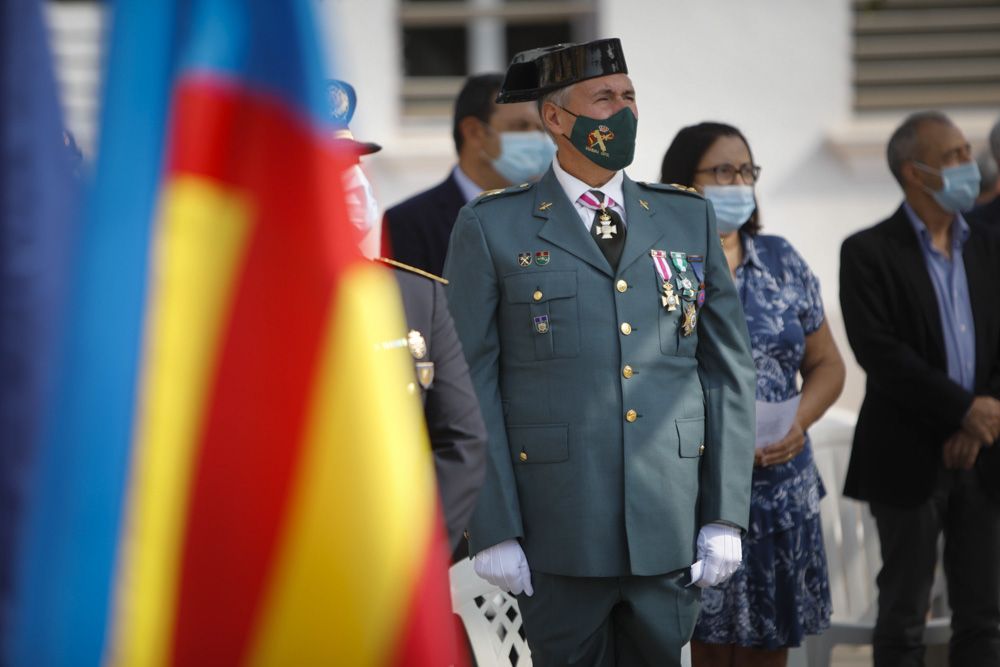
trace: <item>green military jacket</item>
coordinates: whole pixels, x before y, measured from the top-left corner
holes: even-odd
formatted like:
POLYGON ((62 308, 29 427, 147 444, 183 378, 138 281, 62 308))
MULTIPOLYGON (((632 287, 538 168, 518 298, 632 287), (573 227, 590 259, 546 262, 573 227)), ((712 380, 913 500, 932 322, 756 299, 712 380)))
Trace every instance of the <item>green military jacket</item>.
POLYGON ((724 521, 746 528, 755 431, 755 374, 744 317, 717 234, 712 208, 697 194, 667 185, 623 182, 626 240, 617 271, 613 271, 550 169, 538 184, 517 186, 483 195, 462 209, 452 233, 445 267, 449 303, 487 426, 489 449, 486 479, 468 532, 472 554, 507 539, 520 538, 531 570, 569 576, 655 575, 684 568, 694 562, 697 531, 707 522, 724 521), (650 252, 686 252, 688 267, 683 274, 672 264, 671 284, 679 292, 683 278, 704 286, 704 298, 691 295, 673 312, 663 306, 663 283, 650 252), (687 336, 681 322, 688 301, 697 307, 697 324, 687 336))

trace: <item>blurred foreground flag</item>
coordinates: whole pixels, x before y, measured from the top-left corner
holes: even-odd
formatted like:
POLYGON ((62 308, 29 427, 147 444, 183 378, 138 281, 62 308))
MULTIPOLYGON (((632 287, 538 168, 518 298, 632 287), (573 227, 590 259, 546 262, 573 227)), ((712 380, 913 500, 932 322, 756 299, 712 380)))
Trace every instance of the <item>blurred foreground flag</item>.
POLYGON ((40 0, 5 0, 0 3, 0 648, 7 634, 15 535, 22 515, 24 491, 39 434, 44 403, 50 386, 54 339, 65 283, 68 250, 71 246, 76 196, 55 86, 40 0))
POLYGON ((455 640, 431 460, 417 400, 404 391, 412 369, 406 356, 379 349, 405 329, 393 277, 362 259, 343 213, 339 157, 331 152, 323 119, 323 75, 310 0, 146 0, 116 2, 96 179, 80 241, 62 370, 33 485, 15 589, 17 597, 8 661, 14 665, 445 665, 454 662, 455 640))

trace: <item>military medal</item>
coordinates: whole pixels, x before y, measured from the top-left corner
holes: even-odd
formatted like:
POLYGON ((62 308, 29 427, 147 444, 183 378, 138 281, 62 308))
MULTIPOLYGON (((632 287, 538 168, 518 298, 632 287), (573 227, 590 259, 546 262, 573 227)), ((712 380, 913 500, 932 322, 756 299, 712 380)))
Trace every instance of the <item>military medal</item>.
POLYGON ((611 224, 612 219, 605 208, 601 207, 600 212, 599 219, 600 225, 595 227, 595 233, 600 235, 601 240, 606 240, 613 239, 617 232, 617 225, 611 224))
POLYGON ((668 312, 672 312, 676 310, 679 304, 679 299, 677 295, 674 291, 672 283, 668 282, 662 283, 663 293, 661 297, 662 304, 668 312))
POLYGON ((687 258, 698 282, 698 289, 696 299, 697 306, 700 308, 705 303, 705 287, 703 263, 704 259, 701 255, 689 255, 687 258))
POLYGON ((674 291, 673 285, 671 281, 672 273, 669 265, 666 260, 666 251, 663 250, 651 249, 650 254, 653 260, 655 268, 661 280, 661 287, 663 291, 661 298, 661 304, 667 311, 672 312, 676 310, 680 303, 678 296, 674 291))
POLYGON ((682 335, 686 337, 690 335, 694 330, 697 323, 697 310, 693 302, 688 302, 685 306, 681 323, 682 335))
POLYGON ((674 266, 678 272, 682 273, 687 270, 687 255, 685 252, 675 251, 671 251, 670 256, 674 266))
POLYGON ((549 329, 549 319, 547 315, 541 315, 533 318, 533 323, 535 331, 540 334, 544 334, 548 333, 549 329))

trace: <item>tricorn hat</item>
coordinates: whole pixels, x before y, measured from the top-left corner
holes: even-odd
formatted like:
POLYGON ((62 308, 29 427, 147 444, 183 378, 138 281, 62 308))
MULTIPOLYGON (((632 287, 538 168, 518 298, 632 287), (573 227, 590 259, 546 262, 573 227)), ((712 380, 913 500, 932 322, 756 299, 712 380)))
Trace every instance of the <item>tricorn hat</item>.
POLYGON ((360 155, 366 155, 380 151, 382 147, 378 144, 370 142, 360 142, 355 139, 349 128, 349 123, 353 116, 357 105, 357 97, 354 88, 347 82, 334 79, 329 79, 326 86, 327 94, 328 113, 334 127, 333 137, 336 144, 344 147, 350 152, 360 155))
POLYGON ((619 73, 628 74, 620 39, 608 38, 581 44, 562 44, 534 49, 518 53, 512 60, 496 99, 496 103, 511 103, 535 100, 552 91, 589 79, 619 73))

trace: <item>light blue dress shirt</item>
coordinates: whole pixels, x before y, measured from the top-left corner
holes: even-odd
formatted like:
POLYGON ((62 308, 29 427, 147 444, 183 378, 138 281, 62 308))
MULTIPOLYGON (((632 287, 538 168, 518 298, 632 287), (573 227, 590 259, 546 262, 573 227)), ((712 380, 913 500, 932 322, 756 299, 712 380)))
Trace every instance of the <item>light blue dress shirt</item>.
POLYGON ((970 392, 974 391, 975 371, 975 338, 973 317, 963 256, 963 247, 970 234, 969 226, 960 213, 956 214, 951 236, 952 251, 950 259, 933 247, 930 232, 908 203, 904 203, 904 209, 916 233, 936 296, 941 320, 946 355, 948 376, 955 382, 970 392))

